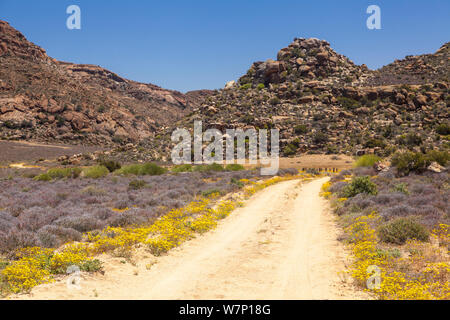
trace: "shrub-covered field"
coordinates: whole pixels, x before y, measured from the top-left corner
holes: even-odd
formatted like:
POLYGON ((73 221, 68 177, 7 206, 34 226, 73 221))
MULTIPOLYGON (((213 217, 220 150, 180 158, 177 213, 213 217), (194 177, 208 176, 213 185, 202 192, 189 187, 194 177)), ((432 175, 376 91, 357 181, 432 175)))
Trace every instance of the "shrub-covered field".
POLYGON ((323 195, 331 199, 340 223, 345 231, 341 238, 350 245, 355 259, 350 273, 361 287, 368 289, 368 282, 373 285, 369 291, 374 293, 381 299, 450 299, 450 287, 449 283, 450 269, 449 259, 450 241, 450 209, 449 205, 450 191, 450 174, 445 169, 439 173, 426 170, 430 162, 427 158, 439 156, 442 165, 447 163, 448 153, 432 153, 425 155, 409 153, 395 155, 392 162, 393 167, 378 173, 374 168, 363 165, 373 165, 373 159, 366 157, 355 169, 343 171, 323 187, 323 195), (378 270, 381 281, 379 286, 375 285, 378 270), (421 162, 428 161, 427 166, 421 162))
MULTIPOLYGON (((0 254, 8 255, 18 248, 31 246, 56 247, 70 240, 80 240, 83 233, 104 228, 108 226, 117 227, 140 224, 153 220, 169 210, 182 207, 192 201, 196 196, 217 193, 225 194, 243 187, 238 180, 256 177, 260 171, 202 171, 174 174, 148 175, 94 174, 92 178, 73 178, 73 168, 58 173, 53 169, 44 175, 49 175, 51 179, 42 179, 19 177, 0 180, 0 254)), ((96 172, 96 168, 86 170, 92 174, 96 172)))
MULTIPOLYGON (((144 245, 153 255, 160 255, 193 237, 195 233, 203 233, 216 226, 218 220, 223 219, 241 203, 236 199, 220 199, 221 195, 241 189, 244 199, 257 191, 280 181, 291 178, 297 170, 281 170, 280 175, 288 174, 284 178, 276 177, 258 177, 259 170, 245 171, 236 166, 225 168, 217 165, 178 169, 168 173, 166 169, 155 166, 140 165, 127 172, 130 167, 114 168, 115 174, 95 174, 96 179, 80 173, 98 171, 97 167, 80 170, 66 169, 52 169, 45 173, 51 179, 41 179, 21 177, 9 178, 0 181, 1 190, 0 233, 1 248, 0 263, 0 295, 27 291, 39 284, 53 281, 54 275, 64 274, 69 267, 77 266, 81 271, 93 272, 102 270, 102 263, 94 257, 100 253, 109 252, 116 256, 126 257, 131 256, 134 247, 144 245)), ((311 174, 305 174, 303 178, 309 178, 311 174)))

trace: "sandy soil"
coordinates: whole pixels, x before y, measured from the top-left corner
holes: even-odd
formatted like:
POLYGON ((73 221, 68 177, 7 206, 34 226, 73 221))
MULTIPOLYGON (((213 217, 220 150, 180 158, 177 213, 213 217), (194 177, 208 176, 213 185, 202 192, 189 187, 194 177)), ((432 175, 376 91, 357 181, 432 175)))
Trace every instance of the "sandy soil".
POLYGON ((40 286, 34 289, 31 295, 23 295, 15 298, 28 299, 368 299, 366 295, 356 290, 342 273, 348 263, 344 248, 337 240, 337 229, 326 201, 319 197, 320 186, 328 179, 324 178, 301 185, 298 180, 283 182, 263 190, 248 201, 245 206, 236 210, 214 230, 187 242, 167 255, 156 259, 149 254, 137 253, 136 264, 124 263, 123 258, 101 257, 105 262, 105 275, 82 275, 81 290, 68 289, 65 279, 55 283, 40 286))

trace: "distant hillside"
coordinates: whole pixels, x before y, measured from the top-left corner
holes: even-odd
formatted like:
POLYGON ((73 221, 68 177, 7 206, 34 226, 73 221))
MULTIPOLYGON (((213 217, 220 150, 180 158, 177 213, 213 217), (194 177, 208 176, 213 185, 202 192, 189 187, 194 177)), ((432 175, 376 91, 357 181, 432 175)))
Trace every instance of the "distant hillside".
POLYGON ((28 41, 21 33, 13 28, 6 21, 0 21, 0 138, 22 140, 59 141, 71 143, 103 144, 129 142, 136 142, 146 137, 152 137, 159 130, 188 114, 199 102, 208 91, 186 95, 179 92, 163 89, 155 85, 135 82, 125 79, 110 71, 94 65, 80 65, 58 61, 47 56, 45 50, 28 41))
POLYGON ((280 50, 276 61, 255 62, 238 81, 228 83, 225 88, 208 97, 202 105, 193 109, 192 113, 167 130, 160 132, 158 139, 150 142, 150 149, 159 151, 152 153, 167 158, 171 151, 170 135, 175 127, 192 127, 194 120, 202 120, 207 128, 279 128, 283 153, 287 156, 305 153, 373 153, 388 154, 399 148, 418 148, 449 147, 448 136, 442 136, 435 131, 438 125, 448 128, 449 114, 449 53, 447 44, 434 54, 406 58, 373 72, 364 65, 356 65, 346 57, 335 52, 326 41, 315 39, 296 39, 288 47, 280 50))

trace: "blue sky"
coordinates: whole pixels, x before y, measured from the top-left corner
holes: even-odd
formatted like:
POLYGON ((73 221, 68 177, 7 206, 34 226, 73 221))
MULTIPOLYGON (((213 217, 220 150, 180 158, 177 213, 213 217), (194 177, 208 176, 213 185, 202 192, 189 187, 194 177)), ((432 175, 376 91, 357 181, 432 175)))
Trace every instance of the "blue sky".
POLYGON ((275 58, 279 49, 288 45, 296 37, 315 37, 329 41, 336 51, 347 56, 357 64, 365 64, 374 69, 410 54, 434 53, 443 43, 450 41, 450 1, 446 0, 374 0, 370 1, 360 0, 230 0, 226 1, 210 0, 126 0, 0 0, 0 18, 7 21, 26 36, 31 41, 46 49, 49 55, 59 60, 100 65, 127 78, 185 92, 189 90, 221 88, 227 81, 236 79, 246 72, 254 61, 275 58), (73 4, 79 5, 82 13, 82 30, 68 30, 66 26, 66 8, 73 4), (371 3, 381 7, 382 30, 369 30, 366 26, 367 15, 366 10, 371 3))

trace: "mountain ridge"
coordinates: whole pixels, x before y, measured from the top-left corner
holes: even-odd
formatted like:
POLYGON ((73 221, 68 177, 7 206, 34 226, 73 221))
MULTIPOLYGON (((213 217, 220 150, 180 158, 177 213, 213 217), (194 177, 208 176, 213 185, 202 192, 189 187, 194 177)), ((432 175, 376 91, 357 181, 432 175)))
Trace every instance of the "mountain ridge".
POLYGON ((27 41, 24 35, 0 20, 0 123, 0 137, 11 139, 30 139, 97 144, 124 145, 131 142, 135 147, 116 149, 126 151, 124 156, 132 150, 132 159, 155 160, 167 160, 173 144, 170 140, 171 132, 178 127, 192 128, 194 120, 202 120, 206 128, 276 128, 280 130, 282 154, 288 156, 304 153, 372 153, 389 154, 399 147, 415 149, 448 146, 448 138, 441 139, 436 128, 440 125, 448 126, 449 106, 449 42, 432 54, 409 56, 375 70, 353 63, 349 58, 334 51, 326 40, 295 38, 292 43, 278 51, 277 58, 254 62, 245 74, 235 81, 231 81, 220 90, 200 90, 182 93, 126 79, 99 66, 58 61, 47 56, 45 50, 27 41))

